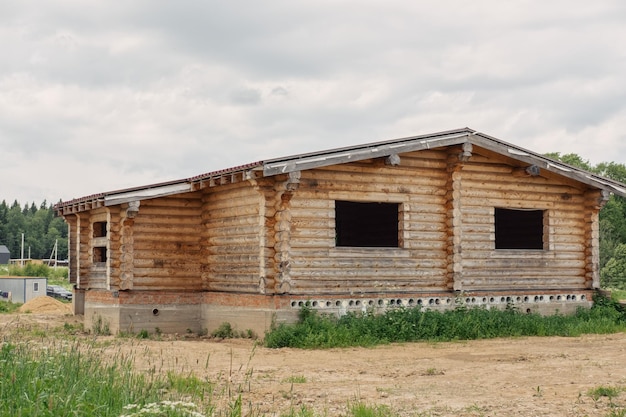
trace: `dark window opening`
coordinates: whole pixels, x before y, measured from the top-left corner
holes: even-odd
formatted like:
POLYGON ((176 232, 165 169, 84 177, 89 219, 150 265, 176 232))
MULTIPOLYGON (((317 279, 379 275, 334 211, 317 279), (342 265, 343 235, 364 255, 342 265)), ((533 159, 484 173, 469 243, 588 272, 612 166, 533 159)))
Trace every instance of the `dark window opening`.
POLYGON ((347 247, 399 247, 399 228, 398 224, 399 212, 399 203, 360 202, 336 201, 335 206, 336 236, 336 246, 347 247))
POLYGON ((103 263, 107 261, 107 254, 106 247, 94 247, 93 250, 93 263, 103 263))
POLYGON ((495 208, 495 245, 496 249, 527 249, 540 250, 544 249, 543 234, 544 210, 523 210, 495 208))
POLYGON ((101 237, 106 237, 107 235, 107 222, 94 222, 93 225, 93 236, 94 238, 101 237))

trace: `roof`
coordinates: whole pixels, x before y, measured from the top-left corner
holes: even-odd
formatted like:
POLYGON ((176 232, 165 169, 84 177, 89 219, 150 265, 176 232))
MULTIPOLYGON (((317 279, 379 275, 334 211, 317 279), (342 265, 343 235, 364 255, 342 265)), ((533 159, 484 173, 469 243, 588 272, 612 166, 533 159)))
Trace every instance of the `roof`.
POLYGON ((5 253, 10 253, 10 252, 7 246, 3 245, 0 245, 0 253, 7 254, 5 253))
POLYGON ((207 186, 212 187, 244 180, 271 176, 332 165, 351 162, 403 153, 468 143, 543 169, 605 191, 626 197, 626 184, 609 179, 514 145, 468 128, 453 130, 347 147, 326 150, 261 161, 203 174, 189 178, 95 194, 56 204, 55 209, 63 215, 99 207, 110 206, 140 200, 195 191, 207 186))

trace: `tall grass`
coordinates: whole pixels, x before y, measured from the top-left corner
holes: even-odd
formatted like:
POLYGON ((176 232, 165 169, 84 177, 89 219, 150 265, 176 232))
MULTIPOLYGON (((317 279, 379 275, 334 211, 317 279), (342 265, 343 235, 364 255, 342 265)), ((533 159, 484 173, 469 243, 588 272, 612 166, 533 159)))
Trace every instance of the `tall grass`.
MULTIPOLYGON (((68 416, 95 417, 259 417, 267 416, 296 417, 319 417, 326 416, 305 405, 292 404, 284 413, 277 410, 265 414, 259 411, 259 407, 246 399, 246 393, 251 392, 250 385, 253 371, 249 362, 246 366, 245 378, 239 382, 232 378, 232 372, 219 376, 214 380, 199 377, 189 370, 179 373, 171 370, 165 371, 149 364, 148 370, 141 372, 135 370, 135 353, 111 353, 117 351, 110 340, 104 343, 96 338, 92 339, 68 338, 53 331, 42 335, 21 327, 13 332, 5 332, 0 343, 0 416, 23 417, 45 417, 68 416)), ((347 403, 345 417, 375 416, 380 417, 397 417, 392 410, 378 406, 347 403)), ((209 355, 204 367, 208 367, 209 355)), ((249 361, 255 353, 253 348, 249 361)))
POLYGON ((590 309, 580 308, 574 315, 562 315, 542 316, 538 314, 525 314, 511 307, 504 310, 489 310, 482 308, 468 308, 462 305, 455 309, 441 312, 411 308, 401 308, 389 310, 382 314, 375 314, 371 312, 360 314, 351 313, 339 318, 329 315, 320 315, 306 306, 300 311, 299 322, 295 324, 280 324, 265 335, 265 346, 272 347, 325 348, 355 346, 369 346, 394 342, 466 340, 518 336, 576 336, 588 333, 612 333, 626 330, 626 315, 620 305, 606 298, 596 296, 594 306, 590 309))
MULTIPOLYGON (((193 400, 201 400, 203 391, 185 389, 182 394, 170 377, 154 373, 136 373, 132 371, 132 357, 121 355, 112 357, 86 343, 57 341, 46 345, 36 346, 33 340, 4 341, 0 348, 0 416, 99 416, 144 415, 185 416, 202 415, 193 400), (161 414, 148 414, 159 409, 161 414)), ((210 385, 205 381, 203 390, 210 391, 210 385)))

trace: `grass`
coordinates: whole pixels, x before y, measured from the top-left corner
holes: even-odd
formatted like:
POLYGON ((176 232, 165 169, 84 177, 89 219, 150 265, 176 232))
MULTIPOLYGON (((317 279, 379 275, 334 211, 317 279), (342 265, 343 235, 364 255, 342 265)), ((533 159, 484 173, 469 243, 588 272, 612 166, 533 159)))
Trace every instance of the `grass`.
POLYGON ((21 306, 23 304, 19 303, 15 303, 7 301, 0 301, 0 314, 3 313, 13 313, 17 311, 21 306))
POLYGON ((626 290, 611 290, 611 298, 615 301, 626 300, 626 290))
POLYGON ((468 340, 502 337, 531 336, 578 336, 582 334, 607 334, 626 330, 626 314, 620 304, 596 294, 594 305, 591 309, 581 308, 573 315, 559 315, 543 316, 533 313, 523 313, 511 307, 504 310, 489 310, 482 308, 468 308, 462 305, 455 309, 441 312, 411 308, 400 308, 388 310, 383 314, 365 313, 351 313, 339 318, 329 315, 320 315, 306 306, 300 311, 299 322, 295 324, 282 324, 273 328, 266 334, 265 343, 266 347, 324 348, 358 346, 371 346, 396 342, 468 340))
POLYGON ((293 375, 283 380, 283 382, 285 382, 294 384, 302 384, 307 382, 307 380, 305 376, 303 375, 293 375))
MULTIPOLYGON (((83 338, 71 337, 76 329, 69 324, 42 334, 34 327, 29 330, 21 327, 15 331, 3 333, 0 345, 0 415, 24 417, 36 416, 41 417, 65 416, 100 417, 244 417, 280 416, 285 417, 326 417, 328 412, 319 412, 306 405, 294 403, 285 410, 275 410, 267 414, 261 412, 256 404, 244 400, 244 393, 250 392, 252 372, 249 361, 242 381, 236 382, 232 379, 235 369, 226 374, 219 374, 214 380, 198 377, 193 370, 165 371, 158 369, 159 358, 155 363, 148 363, 148 370, 134 371, 135 356, 147 353, 140 349, 124 355, 113 343, 129 343, 129 339, 107 339, 108 343, 102 343, 92 337, 83 338)), ((399 416, 387 407, 347 403, 343 416, 350 417, 394 417, 399 416)), ((289 379, 292 385, 307 382, 304 376, 296 375, 289 379)), ((198 365, 209 368, 208 356, 206 363, 198 365)))
POLYGON ((592 398, 595 403, 599 403, 601 399, 606 398, 608 401, 608 406, 610 410, 606 417, 626 417, 626 408, 622 405, 617 404, 616 400, 622 393, 626 391, 626 387, 620 386, 607 386, 603 385, 590 389, 587 393, 588 396, 592 398))
MULTIPOLYGON (((51 344, 44 344, 34 348, 32 341, 17 340, 12 342, 4 342, 0 350, 0 415, 27 416, 49 416, 70 415, 93 416, 115 416, 126 415, 130 407, 141 409, 151 404, 161 404, 165 409, 183 398, 165 378, 155 374, 141 374, 132 372, 132 358, 118 355, 105 362, 102 358, 107 356, 100 350, 79 342, 69 343, 58 340, 51 344)), ((191 415, 184 410, 165 415, 178 416, 191 415)))

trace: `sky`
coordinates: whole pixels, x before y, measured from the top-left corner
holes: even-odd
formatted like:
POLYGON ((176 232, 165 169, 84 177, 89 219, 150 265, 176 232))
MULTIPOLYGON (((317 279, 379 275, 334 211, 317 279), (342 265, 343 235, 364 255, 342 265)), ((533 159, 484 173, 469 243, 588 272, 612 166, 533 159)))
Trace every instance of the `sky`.
POLYGON ((0 2, 0 201, 27 203, 54 203, 92 194, 184 178, 266 159, 467 127, 536 152, 576 153, 593 164, 605 161, 626 163, 626 3, 622 0, 512 0, 433 1, 412 0, 269 0, 261 1, 167 0, 99 1, 79 0, 0 2))

